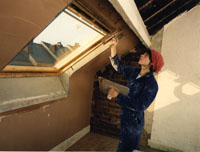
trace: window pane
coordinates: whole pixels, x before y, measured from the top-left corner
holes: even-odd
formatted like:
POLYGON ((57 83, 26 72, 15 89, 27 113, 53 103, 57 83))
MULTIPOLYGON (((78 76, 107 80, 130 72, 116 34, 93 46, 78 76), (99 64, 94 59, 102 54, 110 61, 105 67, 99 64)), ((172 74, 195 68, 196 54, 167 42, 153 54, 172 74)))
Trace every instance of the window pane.
POLYGON ((73 54, 77 55, 85 49, 93 44, 99 40, 104 36, 102 32, 97 30, 91 25, 89 25, 79 17, 72 13, 67 10, 66 11, 72 15, 69 15, 63 11, 52 23, 48 25, 46 29, 42 32, 31 42, 9 63, 9 65, 28 66, 52 67, 59 63, 64 57, 66 62, 69 57, 73 54), (70 16, 73 15, 74 17, 70 16))

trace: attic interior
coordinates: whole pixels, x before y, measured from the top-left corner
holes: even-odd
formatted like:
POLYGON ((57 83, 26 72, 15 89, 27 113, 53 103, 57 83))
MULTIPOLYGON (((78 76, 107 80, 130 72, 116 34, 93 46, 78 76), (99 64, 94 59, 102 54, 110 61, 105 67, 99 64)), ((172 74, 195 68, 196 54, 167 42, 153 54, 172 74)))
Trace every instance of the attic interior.
POLYGON ((141 44, 158 51, 163 55, 165 63, 163 70, 155 76, 159 86, 159 91, 155 100, 145 112, 145 125, 140 144, 147 151, 189 151, 196 152, 200 151, 199 127, 200 123, 199 107, 200 91, 199 49, 200 13, 199 0, 167 0, 163 1, 153 0, 129 0, 125 2, 118 0, 56 0, 47 0, 33 1, 21 0, 15 1, 0 1, 0 15, 1 19, 0 30, 1 35, 0 58, 0 150, 5 151, 29 150, 34 151, 39 150, 62 151, 66 150, 75 151, 83 151, 87 150, 96 151, 116 150, 120 131, 119 105, 107 99, 107 95, 99 91, 98 77, 102 76, 108 79, 124 85, 127 83, 127 79, 118 73, 111 67, 109 59, 110 53, 109 39, 116 35, 119 39, 118 53, 123 63, 136 66, 140 55, 133 49, 141 44), (81 139, 86 139, 88 146, 95 149, 89 149, 81 145, 81 139), (117 145, 109 147, 106 143, 108 139, 117 145), (99 138, 103 134, 103 142, 99 143, 95 138, 99 138), (92 133, 98 134, 91 139, 92 133), (99 146, 105 144, 108 148, 99 146))
POLYGON ((135 0, 135 2, 139 11, 144 22, 150 35, 152 35, 159 31, 161 28, 171 20, 180 14, 187 10, 189 10, 195 6, 199 1, 200 0, 166 0, 162 1, 158 0, 135 0))

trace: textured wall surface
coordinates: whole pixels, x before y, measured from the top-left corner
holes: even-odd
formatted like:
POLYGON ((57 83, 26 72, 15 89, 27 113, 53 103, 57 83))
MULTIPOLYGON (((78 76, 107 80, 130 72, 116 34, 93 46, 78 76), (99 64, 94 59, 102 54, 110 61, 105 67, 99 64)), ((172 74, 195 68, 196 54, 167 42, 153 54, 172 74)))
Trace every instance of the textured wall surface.
MULTIPOLYGON (((0 113, 0 150, 50 150, 75 134, 90 124, 90 114, 91 110, 94 76, 97 71, 109 64, 110 49, 107 49, 78 70, 69 78, 69 96, 54 100, 44 103, 19 109, 12 111, 0 113)), ((135 47, 138 41, 133 32, 125 25, 112 8, 108 7, 106 10, 102 11, 103 3, 108 1, 97 0, 97 1, 81 0, 98 17, 103 20, 109 21, 109 25, 113 27, 120 27, 124 29, 123 33, 123 37, 120 41, 118 46, 119 54, 122 54, 135 47), (111 19, 109 19, 111 13, 112 15, 111 19)), ((24 15, 31 15, 30 19, 33 19, 32 15, 34 15, 35 19, 44 20, 39 16, 33 13, 34 6, 38 4, 42 10, 52 12, 51 17, 60 9, 56 9, 53 13, 49 5, 48 9, 44 9, 40 3, 45 2, 51 3, 52 9, 62 6, 63 7, 62 3, 68 2, 63 0, 58 1, 48 0, 39 1, 32 7, 30 1, 23 0, 24 4, 16 2, 19 5, 12 5, 15 9, 22 7, 27 9, 17 9, 24 15), (58 6, 53 3, 59 3, 58 6), (32 8, 26 7, 28 5, 32 8)), ((11 41, 1 41, 5 42, 6 46, 1 46, 0 51, 1 59, 6 58, 0 64, 0 69, 4 66, 10 58, 15 56, 16 52, 21 50, 13 44, 19 44, 17 40, 21 41, 20 38, 10 35, 14 43, 9 43, 11 41), (6 49, 10 51, 4 51, 8 43, 12 47, 6 49), (15 50, 11 49, 15 47, 15 50)), ((30 27, 31 34, 27 30, 27 37, 23 37, 23 43, 19 43, 21 47, 28 42, 31 37, 43 29, 41 24, 41 28, 36 32, 30 27)), ((24 82, 28 83, 25 79, 21 79, 15 82, 16 87, 22 86, 24 82), (20 81, 23 83, 19 85, 20 81)), ((22 98, 21 94, 17 94, 18 89, 14 88, 15 92, 12 92, 12 95, 22 98)), ((6 89, 7 95, 2 97, 7 100, 11 94, 8 89, 6 89)), ((38 77, 41 83, 48 81, 38 77)), ((14 32, 20 32, 16 26, 16 30, 12 25, 14 32)), ((8 13, 9 10, 6 6, 3 10, 8 13)), ((51 87, 42 91, 46 92, 50 89, 55 90, 51 87)), ((47 26, 46 20, 44 21, 43 26, 47 26)), ((50 20, 50 16, 43 15, 50 20)), ((7 27, 6 22, 2 27, 7 27)), ((51 86, 56 87, 56 86, 53 82, 51 86)), ((24 91, 35 91, 30 89, 24 91)), ((0 37, 1 40, 6 37, 0 37)), ((41 84, 33 84, 38 86, 41 84)), ((12 9, 10 13, 13 13, 12 9)), ((65 79, 61 80, 65 82, 65 79)), ((4 3, 8 4, 7 1, 4 3)), ((40 85, 45 85, 45 83, 40 85)), ((5 87, 9 88, 9 86, 5 87)))
POLYGON ((20 0, 16 1, 8 0, 5 1, 1 0, 0 3, 0 20, 1 18, 0 31, 1 35, 0 36, 0 43, 1 41, 0 50, 1 55, 0 58, 0 70, 2 70, 12 59, 26 44, 40 33, 52 20, 61 10, 65 8, 70 1, 58 0, 59 1, 49 0, 32 1, 30 0, 20 0))
POLYGON ((3 112, 20 108, 28 106, 45 102, 65 97, 67 97, 67 92, 63 87, 64 82, 63 84, 62 82, 61 84, 60 77, 31 77, 27 78, 0 78, 0 113, 3 112))
POLYGON ((170 146, 172 148, 179 149, 186 152, 200 152, 200 112, 199 114, 200 104, 199 100, 200 98, 200 48, 200 6, 198 6, 193 9, 183 14, 165 26, 163 36, 161 53, 163 54, 165 62, 164 70, 160 73, 158 78, 159 88, 160 89, 157 97, 157 101, 155 105, 154 118, 151 138, 150 143, 155 144, 159 147, 170 150, 170 146))

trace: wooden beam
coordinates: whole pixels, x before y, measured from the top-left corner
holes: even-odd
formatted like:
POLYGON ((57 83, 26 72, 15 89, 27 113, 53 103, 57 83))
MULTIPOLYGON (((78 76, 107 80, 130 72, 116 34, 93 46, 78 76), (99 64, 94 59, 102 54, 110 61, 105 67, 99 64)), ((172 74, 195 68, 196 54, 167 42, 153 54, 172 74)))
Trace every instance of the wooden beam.
POLYGON ((152 3, 154 0, 149 0, 149 1, 139 8, 139 12, 140 11, 152 3))
POLYGON ((162 11, 175 2, 177 0, 172 0, 172 1, 163 7, 152 15, 143 21, 146 22, 148 21, 155 16, 162 11))
POLYGON ((62 60, 60 64, 62 65, 56 65, 57 69, 59 69, 59 71, 58 71, 60 74, 68 69, 83 58, 88 54, 92 52, 93 50, 97 48, 102 44, 102 39, 104 38, 101 38, 101 39, 94 43, 88 43, 93 45, 89 46, 88 47, 88 48, 84 50, 84 51, 79 54, 78 54, 74 57, 73 58, 69 58, 68 61, 65 59, 65 62, 62 63, 62 60))
POLYGON ((55 67, 42 67, 28 66, 19 66, 10 65, 6 66, 3 70, 3 72, 57 72, 57 68, 55 67))
POLYGON ((6 78, 11 77, 9 78, 20 77, 42 77, 55 76, 59 76, 59 73, 52 73, 48 72, 50 73, 46 72, 45 73, 37 72, 34 73, 30 72, 25 72, 27 73, 23 72, 24 73, 18 72, 1 72, 0 74, 0 78, 6 78))
POLYGON ((168 15, 164 17, 160 20, 158 20, 160 21, 154 24, 150 27, 147 29, 150 30, 157 25, 163 21, 167 18, 169 17, 176 12, 191 2, 193 0, 190 0, 185 3, 180 7, 173 11, 168 15))
POLYGON ((137 7, 134 1, 132 0, 125 0, 127 1, 119 0, 109 0, 109 1, 122 17, 127 24, 130 28, 136 35, 146 47, 150 47, 151 45, 150 37, 145 25, 144 24, 143 20, 137 7))

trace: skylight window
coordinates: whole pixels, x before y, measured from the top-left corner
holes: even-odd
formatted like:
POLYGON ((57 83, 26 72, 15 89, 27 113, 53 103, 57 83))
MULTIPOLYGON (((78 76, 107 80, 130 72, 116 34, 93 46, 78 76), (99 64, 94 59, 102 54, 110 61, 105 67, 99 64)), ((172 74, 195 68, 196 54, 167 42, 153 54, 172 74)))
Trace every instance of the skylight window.
POLYGON ((19 53, 8 65, 20 66, 43 67, 54 67, 59 68, 64 65, 63 60, 65 63, 69 60, 75 57, 96 42, 103 38, 105 34, 101 31, 88 23, 78 16, 66 9, 66 10, 62 12, 54 19, 52 23, 47 26, 45 30, 44 30, 19 53))

